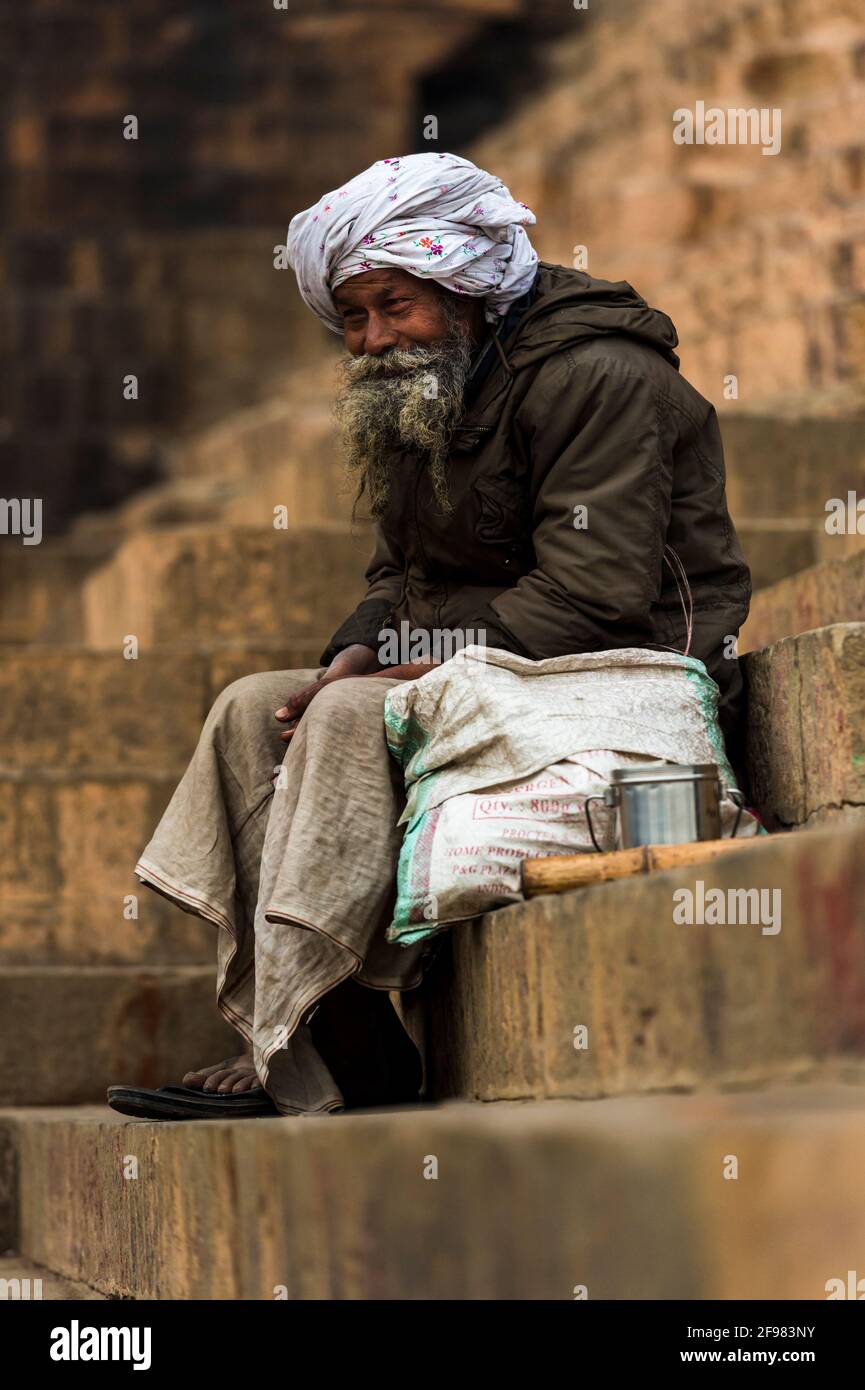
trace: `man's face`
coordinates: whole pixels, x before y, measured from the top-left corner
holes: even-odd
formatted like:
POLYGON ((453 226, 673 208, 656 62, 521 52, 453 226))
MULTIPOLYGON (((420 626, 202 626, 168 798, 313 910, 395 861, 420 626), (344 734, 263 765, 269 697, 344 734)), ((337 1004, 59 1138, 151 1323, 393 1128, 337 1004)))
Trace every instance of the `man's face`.
MULTIPOLYGON (((447 336, 450 328, 445 311, 444 291, 433 280, 425 280, 402 271, 385 269, 365 272, 351 277, 334 290, 333 299, 342 315, 345 346, 352 356, 371 355, 376 357, 393 348, 433 347, 447 336)), ((473 346, 479 342, 483 332, 483 313, 479 300, 450 294, 451 310, 463 322, 473 346)))
POLYGON ((347 356, 343 359, 336 407, 348 468, 360 481, 360 494, 367 493, 373 517, 382 515, 390 497, 392 477, 390 457, 402 449, 425 455, 435 493, 444 511, 449 509, 446 471, 451 432, 462 412, 473 347, 482 335, 484 322, 482 302, 452 293, 430 282, 397 270, 378 270, 354 276, 334 290, 334 300, 342 313, 347 356))

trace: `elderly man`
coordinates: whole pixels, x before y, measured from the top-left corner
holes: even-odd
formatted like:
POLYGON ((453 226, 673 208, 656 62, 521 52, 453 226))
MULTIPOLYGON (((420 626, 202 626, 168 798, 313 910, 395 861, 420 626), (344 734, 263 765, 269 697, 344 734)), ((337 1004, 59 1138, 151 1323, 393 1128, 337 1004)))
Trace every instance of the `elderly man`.
POLYGON ((749 609, 750 579, 725 501, 723 457, 715 411, 679 374, 674 326, 623 282, 609 283, 538 260, 525 229, 535 218, 497 179, 454 155, 433 153, 381 161, 292 219, 287 243, 304 301, 346 344, 338 406, 348 465, 377 529, 365 597, 329 642, 318 669, 251 675, 224 690, 207 719, 197 751, 136 871, 143 882, 218 927, 218 1005, 248 1044, 239 1056, 185 1075, 182 1085, 151 1092, 111 1087, 112 1104, 128 1113, 169 1117, 318 1112, 414 1099, 420 1086, 419 1059, 387 996, 421 982, 426 945, 392 946, 386 939, 401 837, 402 783, 384 740, 384 696, 400 680, 421 677, 440 657, 434 634, 448 629, 535 660, 625 646, 684 650, 703 661, 720 689, 720 722, 735 762, 743 695, 733 640, 749 609), (430 634, 430 661, 394 664, 387 639, 405 623, 430 634))

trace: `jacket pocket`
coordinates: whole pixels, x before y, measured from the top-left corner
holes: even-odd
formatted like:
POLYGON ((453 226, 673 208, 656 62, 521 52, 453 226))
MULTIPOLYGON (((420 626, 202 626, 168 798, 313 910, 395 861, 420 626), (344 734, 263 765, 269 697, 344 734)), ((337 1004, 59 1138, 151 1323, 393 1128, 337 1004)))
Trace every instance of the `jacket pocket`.
POLYGON ((520 549, 530 540, 530 519, 527 499, 517 483, 509 483, 483 476, 474 481, 473 488, 478 503, 477 538, 484 544, 520 549))

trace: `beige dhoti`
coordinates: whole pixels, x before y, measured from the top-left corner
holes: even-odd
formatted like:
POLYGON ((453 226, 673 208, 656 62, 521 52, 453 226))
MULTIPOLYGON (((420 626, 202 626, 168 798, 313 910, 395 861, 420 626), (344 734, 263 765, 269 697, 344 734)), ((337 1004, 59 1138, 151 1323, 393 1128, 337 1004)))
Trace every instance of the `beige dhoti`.
POLYGON ((288 748, 279 738, 284 728, 273 716, 290 695, 323 674, 321 668, 249 675, 224 689, 211 709, 192 759, 135 871, 143 882, 218 928, 217 1004, 224 1015, 252 1046, 256 1069, 281 1114, 298 1114, 340 1110, 344 1102, 339 1086, 314 1045, 307 1023, 322 997, 348 977, 377 990, 404 990, 421 983, 425 942, 406 948, 386 943, 384 934, 391 917, 402 828, 396 825, 405 803, 401 772, 387 751, 383 719, 384 695, 398 682, 386 677, 349 677, 324 686, 309 705, 288 748))

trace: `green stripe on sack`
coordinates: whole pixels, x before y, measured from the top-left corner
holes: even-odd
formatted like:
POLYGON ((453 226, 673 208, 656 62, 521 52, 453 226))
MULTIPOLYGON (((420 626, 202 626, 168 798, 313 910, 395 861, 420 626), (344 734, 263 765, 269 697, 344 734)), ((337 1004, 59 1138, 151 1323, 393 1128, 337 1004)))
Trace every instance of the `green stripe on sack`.
POLYGON ((397 893, 392 920, 386 932, 386 941, 408 945, 435 933, 438 929, 434 920, 423 926, 413 920, 413 910, 426 901, 428 894, 430 856, 421 839, 425 826, 428 802, 438 774, 432 773, 415 787, 416 797, 415 813, 405 832, 398 862, 396 879, 397 893))
POLYGON ((718 721, 719 688, 716 683, 709 675, 704 663, 695 658, 682 657, 683 668, 688 679, 695 686, 706 731, 713 748, 721 779, 728 786, 735 787, 734 774, 729 761, 718 721))
POLYGON ((409 772, 409 765, 415 757, 419 760, 411 772, 412 779, 424 775, 424 769, 420 761, 420 756, 430 742, 430 735, 412 714, 404 719, 393 713, 387 696, 385 701, 384 716, 386 739, 388 749, 405 771, 409 772))

